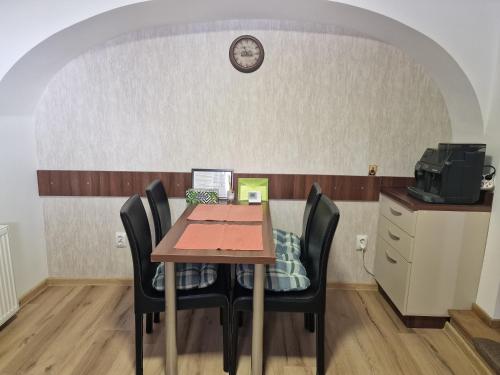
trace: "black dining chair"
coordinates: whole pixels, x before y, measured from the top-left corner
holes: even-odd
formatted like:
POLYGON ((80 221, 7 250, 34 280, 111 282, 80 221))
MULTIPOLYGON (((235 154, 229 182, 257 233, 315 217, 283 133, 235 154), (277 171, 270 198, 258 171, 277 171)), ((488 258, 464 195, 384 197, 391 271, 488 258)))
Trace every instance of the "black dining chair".
MULTIPOLYGON (((337 227, 340 215, 337 207, 326 195, 321 195, 311 219, 307 244, 308 252, 302 262, 305 267, 311 284, 306 290, 290 292, 276 292, 266 291, 264 297, 264 311, 313 313, 316 320, 316 361, 317 375, 325 374, 324 355, 326 288, 327 265, 332 241, 337 227)), ((248 312, 252 311, 252 291, 236 284, 233 291, 232 300, 232 325, 230 374, 235 374, 237 366, 238 320, 238 312, 243 311, 248 312)))
POLYGON ((315 182, 311 187, 306 201, 306 205, 304 211, 303 218, 302 233, 300 238, 301 250, 301 261, 307 258, 308 248, 308 243, 307 241, 309 237, 310 227, 315 209, 316 209, 317 205, 322 194, 321 188, 319 184, 315 182))
MULTIPOLYGON (((152 287, 152 280, 156 270, 156 264, 151 262, 152 243, 151 234, 146 212, 140 197, 136 194, 128 199, 119 212, 129 241, 133 263, 134 275, 134 296, 136 367, 136 375, 143 375, 143 315, 165 311, 165 299, 164 292, 159 292, 152 287)), ((215 281, 215 283, 205 288, 177 291, 177 310, 204 308, 221 308, 223 312, 223 362, 224 372, 229 370, 229 301, 225 286, 224 273, 215 281)))
MULTIPOLYGON (((160 180, 156 180, 150 183, 146 189, 146 194, 151 211, 154 225, 155 235, 155 245, 156 247, 171 227, 171 213, 168 199, 163 185, 160 180)), ((146 333, 152 333, 152 314, 146 314, 146 333)), ((160 321, 160 313, 154 313, 154 322, 157 323, 160 321)))
MULTIPOLYGON (((310 189, 306 202, 303 217, 302 233, 300 237, 300 242, 301 252, 300 259, 302 263, 307 257, 308 247, 308 242, 310 226, 313 216, 315 210, 321 196, 322 192, 320 185, 316 182, 314 182, 310 189)), ((311 332, 314 332, 314 314, 308 313, 304 313, 304 324, 305 328, 311 332)), ((239 325, 242 326, 242 317, 240 311, 239 318, 239 325)))
MULTIPOLYGON (((157 246, 171 227, 171 213, 168 198, 163 183, 158 179, 149 184, 146 189, 146 194, 151 211, 155 230, 155 242, 157 246)), ((227 294, 230 295, 231 277, 230 265, 220 264, 218 267, 217 274, 225 273, 224 280, 226 283, 227 294)), ((221 308, 220 315, 220 324, 223 324, 223 312, 221 308)), ((155 322, 159 321, 159 312, 157 317, 155 312, 155 322)), ((148 332, 148 320, 146 321, 146 332, 148 332)))
MULTIPOLYGON (((311 187, 307 200, 303 216, 302 234, 300 238, 301 250, 301 255, 300 259, 302 263, 307 258, 308 250, 308 245, 309 233, 312 220, 314 213, 320 198, 322 194, 321 188, 319 184, 315 182, 311 187)), ((314 332, 314 314, 310 313, 304 313, 304 325, 310 332, 314 332)))

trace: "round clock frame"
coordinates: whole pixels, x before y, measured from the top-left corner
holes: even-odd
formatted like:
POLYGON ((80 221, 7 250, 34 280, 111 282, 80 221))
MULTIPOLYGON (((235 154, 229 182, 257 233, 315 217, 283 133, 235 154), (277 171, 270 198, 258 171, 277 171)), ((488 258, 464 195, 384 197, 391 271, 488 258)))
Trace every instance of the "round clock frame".
POLYGON ((229 49, 229 57, 230 61, 234 68, 241 72, 246 73, 250 73, 256 71, 262 64, 264 60, 264 49, 261 43, 258 39, 253 36, 249 35, 241 35, 233 41, 229 49), (236 48, 240 46, 245 41, 249 41, 253 48, 260 51, 258 59, 252 64, 247 66, 241 64, 235 56, 236 48))

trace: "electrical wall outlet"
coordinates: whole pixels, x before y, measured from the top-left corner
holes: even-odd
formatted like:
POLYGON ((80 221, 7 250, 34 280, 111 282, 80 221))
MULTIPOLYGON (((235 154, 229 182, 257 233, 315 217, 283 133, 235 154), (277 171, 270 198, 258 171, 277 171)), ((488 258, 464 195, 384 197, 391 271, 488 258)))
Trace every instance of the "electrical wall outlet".
POLYGON ((124 232, 116 232, 115 235, 115 247, 118 248, 126 248, 128 244, 127 241, 126 233, 124 232))
POLYGON ((366 250, 368 237, 366 234, 358 234, 356 237, 356 250, 358 251, 362 251, 366 250))
POLYGON ((377 174, 378 166, 379 165, 369 165, 368 175, 373 176, 375 176, 377 174))
POLYGON ((494 184, 494 180, 493 178, 488 180, 484 178, 483 179, 481 182, 481 190, 493 190, 495 186, 494 184))

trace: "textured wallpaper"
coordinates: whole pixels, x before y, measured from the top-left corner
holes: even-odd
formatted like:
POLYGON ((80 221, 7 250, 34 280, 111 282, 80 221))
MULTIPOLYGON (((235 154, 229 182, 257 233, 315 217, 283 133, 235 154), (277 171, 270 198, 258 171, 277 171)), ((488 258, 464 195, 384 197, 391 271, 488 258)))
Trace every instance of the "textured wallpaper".
MULTIPOLYGON (((451 139, 451 129, 445 103, 437 87, 424 70, 401 51, 393 47, 344 30, 313 25, 268 21, 228 22, 148 30, 126 35, 95 48, 73 60, 53 77, 35 112, 39 169, 188 171, 193 167, 232 168, 239 172, 352 174, 366 175, 368 164, 379 164, 379 174, 409 176, 425 148, 451 139), (228 48, 234 38, 247 33, 257 36, 265 48, 265 59, 261 68, 252 74, 242 74, 232 67, 228 58, 228 48)), ((120 199, 44 198, 50 275, 99 276, 128 274, 130 266, 129 258, 112 247, 114 232, 120 225, 118 215, 120 199), (93 247, 84 254, 70 239, 74 236, 93 247), (90 255, 97 251, 107 254, 105 263, 90 255)), ((355 233, 369 233, 374 241, 378 203, 341 203, 343 216, 330 264, 330 281, 363 282, 368 280, 360 267, 359 254, 353 252, 355 233)), ((279 225, 299 231, 303 202, 273 201, 273 220, 279 225)))
MULTIPOLYGON (((114 248, 114 233, 124 231, 119 216, 119 211, 126 198, 47 197, 43 199, 46 228, 47 247, 49 251, 49 272, 51 277, 94 277, 98 278, 115 277, 133 277, 131 256, 129 248, 114 248)), ((355 251, 355 233, 364 233, 369 235, 369 244, 365 262, 373 269, 374 248, 377 225, 378 202, 336 202, 342 215, 335 237, 329 262, 328 277, 330 282, 367 283, 373 282, 363 269, 361 253, 355 251)), ((274 227, 301 234, 302 218, 305 201, 271 201, 271 213, 274 227)), ((187 205, 183 199, 170 199, 173 220, 179 217, 187 205)), ((147 200, 142 199, 149 216, 151 217, 147 200)), ((152 237, 154 240, 154 228, 150 217, 152 237)))

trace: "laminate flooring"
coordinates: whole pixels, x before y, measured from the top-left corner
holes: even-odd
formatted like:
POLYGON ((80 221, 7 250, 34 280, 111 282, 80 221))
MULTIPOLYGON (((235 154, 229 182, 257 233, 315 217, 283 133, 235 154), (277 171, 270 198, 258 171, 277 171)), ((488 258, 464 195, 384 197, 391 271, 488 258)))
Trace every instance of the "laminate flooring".
MULTIPOLYGON (((74 375, 93 374, 134 375, 134 346, 133 291, 129 286, 108 285, 104 286, 51 286, 24 307, 12 321, 0 330, 0 375, 26 374, 55 374, 74 375)), ((447 334, 444 330, 406 329, 377 291, 327 290, 326 338, 325 345, 327 374, 477 374, 481 373, 447 334)), ((302 314, 266 313, 264 335, 264 357, 265 375, 315 374, 315 335, 307 332, 303 327, 302 314)), ((217 308, 178 312, 178 325, 179 374, 222 374, 222 332, 217 308)), ((161 324, 154 324, 154 333, 144 336, 144 374, 158 375, 164 373, 163 314, 161 324)), ((250 374, 251 328, 251 315, 246 315, 240 331, 238 374, 250 374)))

